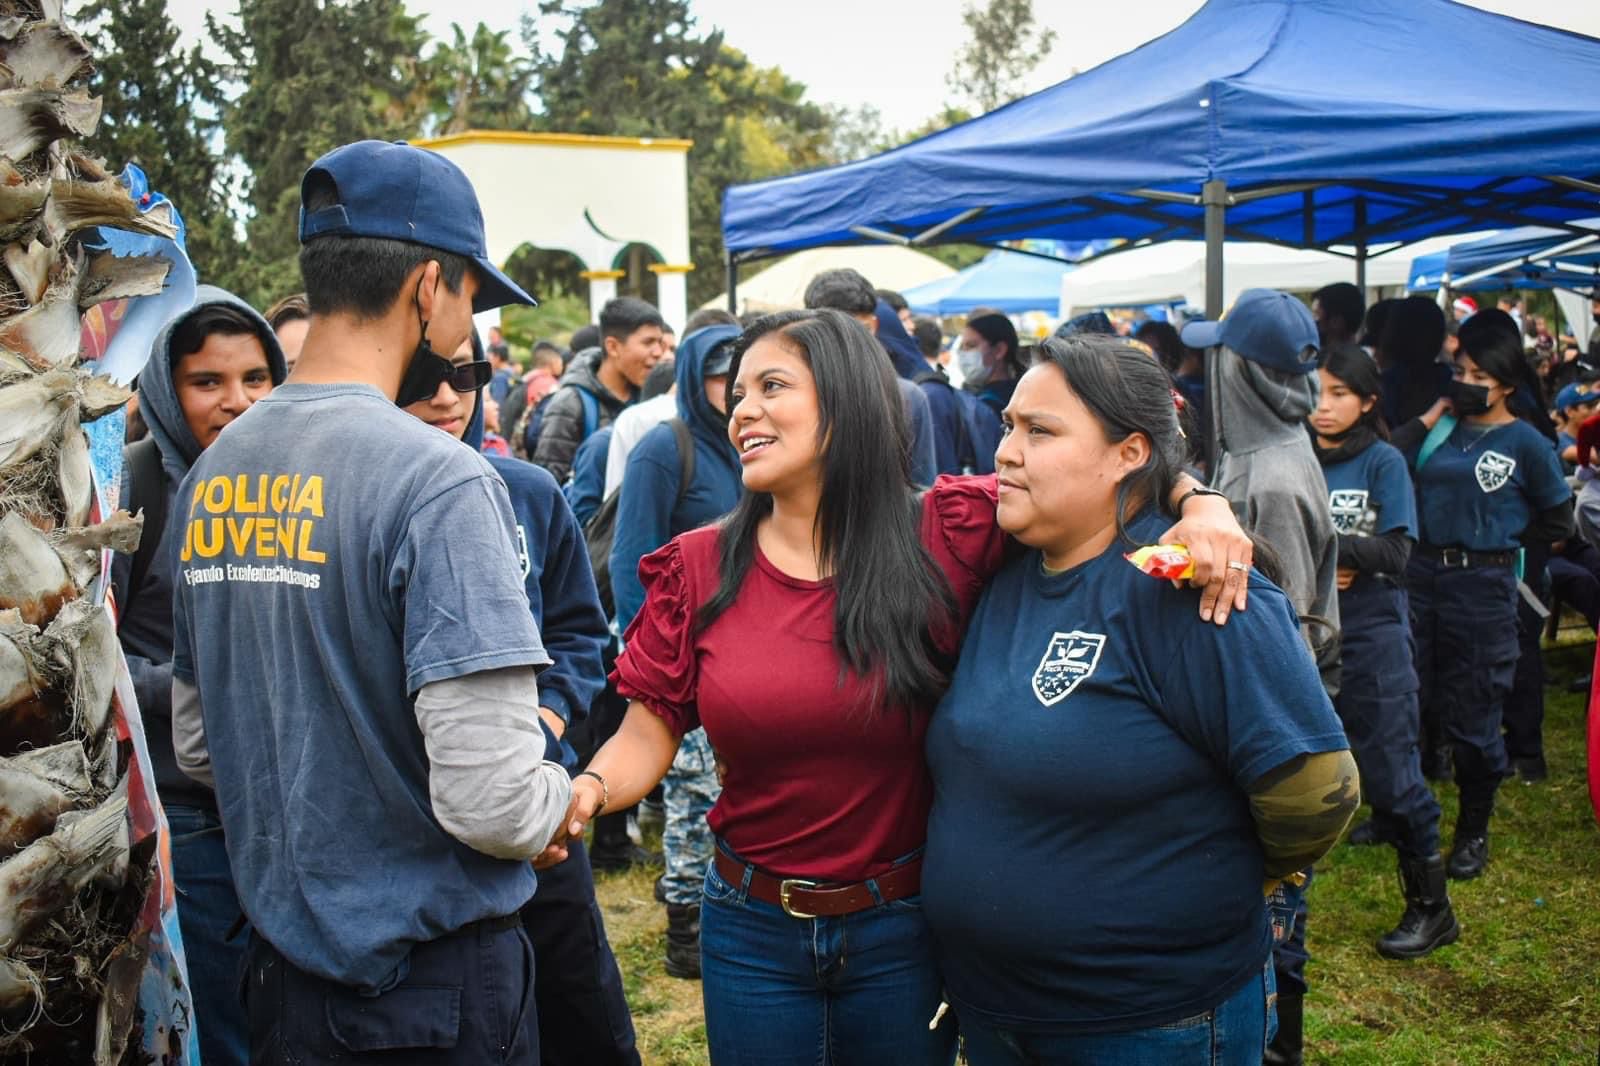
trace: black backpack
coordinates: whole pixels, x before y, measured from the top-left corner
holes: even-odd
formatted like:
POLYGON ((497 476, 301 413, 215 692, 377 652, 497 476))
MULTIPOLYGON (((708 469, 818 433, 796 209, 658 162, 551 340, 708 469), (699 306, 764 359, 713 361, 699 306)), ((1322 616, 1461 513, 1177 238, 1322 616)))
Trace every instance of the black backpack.
MULTIPOLYGON (((136 515, 143 511, 144 519, 140 542, 134 555, 126 595, 130 602, 138 594, 162 541, 169 503, 159 448, 154 438, 148 436, 123 448, 123 483, 127 490, 123 495, 122 509, 136 515)), ((119 604, 119 610, 126 611, 127 603, 119 604)))
MULTIPOLYGON (((584 536, 602 606, 608 619, 615 615, 615 605, 612 589, 610 558, 621 489, 619 485, 606 499, 584 527, 584 536)), ((696 462, 693 439, 687 424, 680 418, 675 417, 667 421, 675 435, 679 461, 679 484, 673 506, 674 510, 681 504, 694 477, 696 462)))

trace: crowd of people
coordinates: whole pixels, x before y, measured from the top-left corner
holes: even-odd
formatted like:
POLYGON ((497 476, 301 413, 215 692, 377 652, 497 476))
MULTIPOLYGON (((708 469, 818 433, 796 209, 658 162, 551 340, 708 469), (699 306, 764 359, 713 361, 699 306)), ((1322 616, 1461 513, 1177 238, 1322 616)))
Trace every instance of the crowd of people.
POLYGON ((1408 298, 1367 305, 1354 285, 1327 286, 1312 301, 1251 289, 1221 321, 1122 328, 1097 311, 1025 345, 1007 314, 978 309, 952 333, 848 268, 817 275, 798 310, 749 318, 701 310, 677 333, 647 301, 619 296, 564 345, 540 341, 521 366, 497 329, 480 339, 472 314, 533 300, 489 261, 474 190, 452 163, 408 145, 356 142, 317 160, 302 183, 301 292, 262 313, 209 286, 157 341, 139 380, 121 499, 145 515, 145 542, 113 568, 121 632, 172 837, 178 908, 205 1063, 637 1063, 640 1055, 592 874, 660 862, 666 973, 700 981, 713 1063, 952 1063, 1077 1063, 1299 1063, 1311 878, 1364 797, 1373 815, 1349 840, 1395 847, 1404 909, 1375 951, 1414 960, 1472 933, 1450 901, 1447 882, 1483 874, 1499 783, 1544 777, 1539 635, 1554 600, 1600 621, 1600 485, 1585 481, 1576 524, 1568 478, 1600 443, 1600 353, 1564 349, 1519 311, 1408 298), (1453 777, 1461 808, 1446 851, 1431 779, 1453 777), (661 819, 661 856, 646 853, 636 823, 661 819), (1128 556, 1164 544, 1160 567, 1128 556))

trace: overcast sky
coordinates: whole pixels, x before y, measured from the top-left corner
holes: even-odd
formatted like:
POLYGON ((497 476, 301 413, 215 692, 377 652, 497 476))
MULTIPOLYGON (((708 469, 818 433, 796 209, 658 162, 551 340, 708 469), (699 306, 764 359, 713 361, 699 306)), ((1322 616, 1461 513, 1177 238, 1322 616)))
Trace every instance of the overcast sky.
MULTIPOLYGON (((869 102, 880 109, 889 127, 913 128, 935 112, 950 95, 945 78, 960 44, 962 0, 810 0, 802 4, 757 0, 690 0, 701 30, 721 26, 730 42, 763 66, 777 66, 808 86, 813 101, 851 106, 869 102)), ((1202 5, 1199 0, 1034 0, 1039 21, 1058 31, 1054 50, 1033 77, 1029 90, 1043 87, 1130 50, 1175 27, 1202 5)), ((522 11, 537 5, 516 0, 408 0, 408 8, 424 15, 426 27, 435 37, 447 37, 452 20, 470 28, 480 21, 516 33, 522 11)), ((1475 6, 1600 37, 1600 0, 1475 0, 1475 6)), ((169 10, 189 40, 202 37, 206 10, 225 16, 237 11, 237 3, 209 4, 200 0, 169 0, 169 10)))

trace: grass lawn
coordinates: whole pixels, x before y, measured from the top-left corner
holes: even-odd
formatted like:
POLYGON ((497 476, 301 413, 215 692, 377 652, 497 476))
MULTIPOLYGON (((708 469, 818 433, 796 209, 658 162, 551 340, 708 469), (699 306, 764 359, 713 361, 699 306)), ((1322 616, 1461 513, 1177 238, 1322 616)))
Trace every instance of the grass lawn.
MULTIPOLYGON (((1370 944, 1396 921, 1402 907, 1392 849, 1340 846, 1318 869, 1311 896, 1307 1061, 1356 1066, 1596 1063, 1600 1029, 1600 834, 1590 811, 1584 776, 1584 697, 1566 693, 1566 681, 1588 671, 1594 647, 1588 644, 1551 650, 1545 737, 1551 776, 1547 783, 1527 787, 1515 779, 1503 785, 1491 836, 1491 865, 1481 880, 1450 885, 1463 930, 1461 941, 1417 963, 1386 962, 1373 953, 1370 944)), ((646 1065, 695 1066, 707 1063, 698 983, 668 978, 660 966, 666 914, 651 895, 655 870, 599 878, 598 892, 622 971, 646 1065)), ((1454 786, 1434 786, 1445 809, 1444 831, 1447 847, 1456 807, 1454 786)))

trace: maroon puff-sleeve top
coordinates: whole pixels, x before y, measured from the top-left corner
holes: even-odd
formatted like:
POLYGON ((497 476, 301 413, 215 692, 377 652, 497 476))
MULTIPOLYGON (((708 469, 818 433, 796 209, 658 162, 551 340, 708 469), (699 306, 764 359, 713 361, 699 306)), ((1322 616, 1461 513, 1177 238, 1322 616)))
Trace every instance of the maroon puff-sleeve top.
MULTIPOLYGON (((720 529, 709 527, 681 535, 639 564, 647 601, 626 634, 626 647, 612 676, 620 694, 644 704, 680 736, 702 724, 725 769, 723 793, 708 817, 710 828, 748 861, 776 875, 850 883, 879 875, 924 842, 932 789, 922 746, 932 708, 893 709, 873 700, 862 678, 843 672, 834 645, 836 594, 831 581, 803 581, 780 572, 759 551, 731 607, 699 633, 693 616, 719 587, 720 529)), ((996 481, 991 477, 942 477, 923 498, 920 539, 950 583, 958 608, 958 626, 935 636, 941 650, 952 655, 985 583, 1001 564, 1004 538, 995 523, 996 481)))

